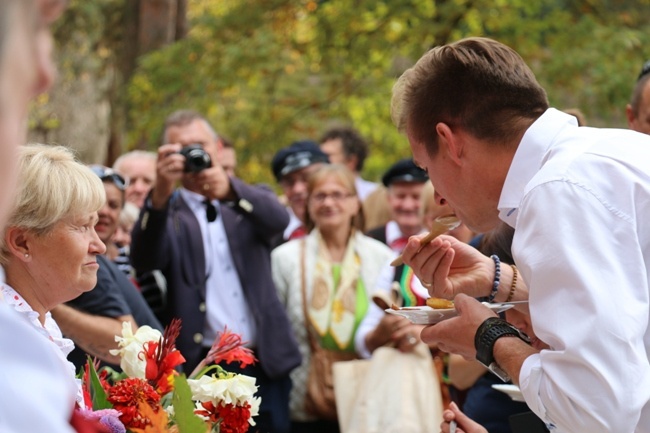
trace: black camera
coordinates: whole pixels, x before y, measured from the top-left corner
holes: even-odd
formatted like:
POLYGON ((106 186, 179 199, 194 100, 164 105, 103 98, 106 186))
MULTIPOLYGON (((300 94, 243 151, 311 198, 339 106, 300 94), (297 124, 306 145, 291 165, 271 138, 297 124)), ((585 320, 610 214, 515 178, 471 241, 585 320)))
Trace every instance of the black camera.
POLYGON ((200 144, 191 144, 182 148, 179 153, 185 157, 185 162, 184 171, 186 172, 197 173, 212 166, 212 162, 210 157, 200 144))

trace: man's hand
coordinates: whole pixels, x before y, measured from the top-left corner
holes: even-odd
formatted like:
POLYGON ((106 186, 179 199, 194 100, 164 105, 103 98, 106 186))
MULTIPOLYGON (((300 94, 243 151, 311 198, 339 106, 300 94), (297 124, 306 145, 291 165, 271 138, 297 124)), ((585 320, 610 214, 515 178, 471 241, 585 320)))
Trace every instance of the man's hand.
POLYGON ((158 150, 158 157, 156 167, 156 181, 151 195, 153 208, 158 209, 163 209, 173 192, 176 184, 184 175, 185 157, 178 153, 182 147, 180 144, 164 144, 158 150))
POLYGON ((233 193, 231 188, 230 179, 227 174, 219 164, 213 161, 213 166, 197 173, 189 175, 190 181, 195 187, 195 191, 205 196, 211 200, 226 200, 233 199, 233 193))
POLYGON ((474 343, 474 337, 479 326, 489 317, 496 317, 496 314, 478 301, 466 295, 458 294, 454 301, 455 307, 459 314, 458 316, 427 327, 422 331, 421 336, 422 340, 429 345, 437 344, 438 348, 446 352, 458 354, 469 360, 475 359, 476 355, 476 351, 474 343))
POLYGON ((473 247, 450 236, 443 235, 436 238, 428 244, 421 245, 420 240, 424 235, 411 237, 402 254, 404 262, 411 267, 432 296, 447 299, 453 299, 457 294, 462 293, 475 297, 488 296, 490 292, 494 275, 494 263, 490 258, 485 256, 473 247))

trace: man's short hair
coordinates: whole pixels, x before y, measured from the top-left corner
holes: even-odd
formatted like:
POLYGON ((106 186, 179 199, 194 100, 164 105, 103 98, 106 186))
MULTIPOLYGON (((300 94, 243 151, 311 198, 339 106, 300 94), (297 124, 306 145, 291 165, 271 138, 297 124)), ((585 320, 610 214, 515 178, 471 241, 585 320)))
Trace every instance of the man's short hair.
POLYGON ((170 114, 165 120, 163 132, 163 144, 167 143, 167 132, 170 127, 184 127, 198 120, 204 122, 213 136, 215 140, 219 140, 219 136, 206 118, 196 111, 187 109, 182 110, 178 110, 170 114))
POLYGON ((358 173, 363 170, 364 162, 368 155, 368 144, 360 134, 360 133, 353 128, 348 126, 340 126, 338 127, 330 128, 322 135, 319 141, 321 144, 328 140, 340 139, 342 143, 342 148, 346 159, 353 155, 357 157, 357 163, 355 169, 358 173))
POLYGON ((634 118, 638 117, 640 107, 642 102, 643 92, 647 84, 650 80, 650 60, 648 60, 643 65, 632 93, 630 104, 634 118))
POLYGON ((451 44, 435 47, 422 56, 417 63, 400 77, 393 88, 392 107, 393 120, 400 131, 408 131, 413 139, 424 144, 432 155, 437 152, 437 138, 436 125, 441 121, 453 128, 459 126, 476 137, 495 143, 509 142, 521 132, 525 119, 537 119, 549 106, 546 93, 522 58, 511 47, 487 38, 466 38, 451 44))

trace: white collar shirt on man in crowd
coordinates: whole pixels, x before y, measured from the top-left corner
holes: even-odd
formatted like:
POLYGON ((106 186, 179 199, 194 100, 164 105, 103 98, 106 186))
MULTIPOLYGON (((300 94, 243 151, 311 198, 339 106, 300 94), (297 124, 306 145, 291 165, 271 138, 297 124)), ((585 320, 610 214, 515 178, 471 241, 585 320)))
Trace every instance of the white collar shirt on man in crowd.
POLYGON ((356 176, 355 181, 355 187, 357 191, 358 196, 361 201, 365 200, 379 185, 378 183, 372 182, 364 179, 360 176, 356 176))
POLYGON ((211 344, 226 325, 229 330, 240 335, 242 339, 253 346, 256 339, 255 323, 245 298, 242 286, 231 254, 227 236, 221 215, 219 201, 215 200, 211 202, 217 209, 217 219, 209 224, 206 215, 205 197, 182 188, 179 192, 194 214, 200 226, 204 247, 207 279, 206 288, 206 322, 203 341, 207 344, 211 344))
POLYGON ((526 132, 515 155, 502 191, 499 206, 501 218, 515 228, 513 256, 529 288, 530 311, 535 334, 552 348, 526 358, 520 372, 520 386, 529 407, 555 431, 570 431, 579 424, 581 431, 650 433, 650 342, 649 313, 650 225, 646 224, 650 213, 650 137, 630 131, 578 128, 573 117, 549 108, 526 132), (588 393, 588 389, 599 389, 599 393, 588 393), (540 248, 525 247, 540 244, 540 248))
POLYGON ((298 229, 303 226, 303 224, 290 207, 286 207, 290 217, 290 221, 284 231, 283 236, 284 239, 287 240, 291 239, 291 235, 298 229))

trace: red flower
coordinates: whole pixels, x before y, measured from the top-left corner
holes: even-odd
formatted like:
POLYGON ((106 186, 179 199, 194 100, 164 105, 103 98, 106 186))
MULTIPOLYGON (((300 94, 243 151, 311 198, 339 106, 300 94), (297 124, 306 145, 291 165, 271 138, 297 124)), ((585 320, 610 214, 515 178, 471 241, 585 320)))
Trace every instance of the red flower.
POLYGON ((198 373, 206 366, 213 363, 218 364, 224 360, 227 364, 239 361, 241 368, 254 364, 257 360, 250 349, 245 347, 246 342, 242 341, 241 335, 230 332, 226 326, 223 331, 215 340, 207 356, 199 364, 189 376, 193 377, 198 373))
POLYGON ((109 389, 107 398, 114 408, 122 413, 120 419, 127 428, 144 428, 152 423, 151 419, 140 413, 138 409, 141 404, 146 403, 156 414, 160 407, 160 396, 153 387, 144 380, 135 378, 127 378, 117 382, 114 386, 109 389))
POLYGON ((173 319, 170 324, 165 328, 164 333, 160 341, 156 342, 151 341, 144 345, 144 354, 146 362, 145 377, 160 395, 164 395, 173 389, 173 376, 177 373, 174 368, 186 361, 182 355, 175 347, 175 342, 179 335, 180 331, 181 323, 179 319, 173 319))
POLYGON ((210 422, 215 423, 219 422, 219 433, 246 433, 249 428, 250 410, 251 406, 247 403, 242 406, 238 406, 231 404, 225 404, 221 403, 216 406, 211 402, 202 402, 203 410, 196 410, 195 413, 208 418, 210 422))

